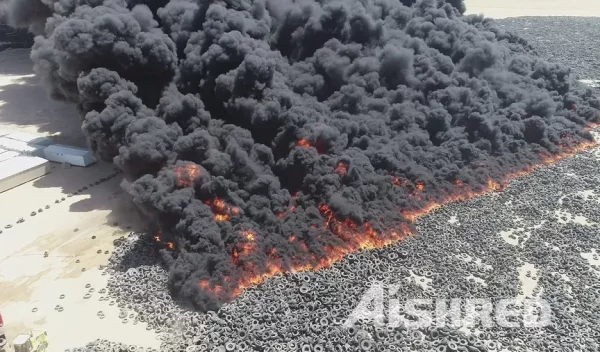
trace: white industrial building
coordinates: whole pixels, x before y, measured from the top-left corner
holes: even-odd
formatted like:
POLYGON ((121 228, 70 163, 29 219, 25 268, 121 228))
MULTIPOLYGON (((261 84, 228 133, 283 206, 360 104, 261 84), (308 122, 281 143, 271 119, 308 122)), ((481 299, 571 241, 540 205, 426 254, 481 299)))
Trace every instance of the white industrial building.
POLYGON ((50 172, 51 168, 49 161, 84 167, 91 165, 96 161, 92 153, 86 149, 71 146, 56 144, 49 138, 21 132, 11 133, 6 133, 0 132, 0 193, 44 175, 50 172))

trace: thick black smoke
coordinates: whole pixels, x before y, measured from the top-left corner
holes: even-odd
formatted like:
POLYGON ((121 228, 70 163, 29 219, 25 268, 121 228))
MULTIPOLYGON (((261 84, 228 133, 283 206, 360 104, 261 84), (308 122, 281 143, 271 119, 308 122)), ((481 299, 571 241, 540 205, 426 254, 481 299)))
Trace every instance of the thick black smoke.
POLYGON ((47 83, 53 97, 77 103, 83 115, 83 129, 93 149, 106 160, 114 161, 127 175, 125 186, 136 202, 163 230, 161 241, 174 241, 175 251, 163 251, 171 272, 172 291, 194 302, 199 309, 214 309, 257 274, 272 272, 273 265, 286 269, 310 266, 360 245, 365 236, 373 243, 384 243, 407 222, 400 210, 419 209, 431 201, 487 186, 490 179, 502 180, 505 175, 592 139, 583 127, 598 119, 599 99, 572 86, 569 69, 537 58, 523 39, 499 29, 493 21, 479 16, 465 16, 463 0, 44 0, 10 1, 12 13, 23 15, 16 4, 31 3, 32 16, 13 17, 11 23, 43 30, 31 52, 38 75, 47 83))
POLYGON ((47 18, 53 14, 50 8, 51 3, 46 1, 34 0, 0 0, 0 22, 11 25, 16 28, 24 28, 28 29, 35 34, 43 34, 44 24, 47 18))

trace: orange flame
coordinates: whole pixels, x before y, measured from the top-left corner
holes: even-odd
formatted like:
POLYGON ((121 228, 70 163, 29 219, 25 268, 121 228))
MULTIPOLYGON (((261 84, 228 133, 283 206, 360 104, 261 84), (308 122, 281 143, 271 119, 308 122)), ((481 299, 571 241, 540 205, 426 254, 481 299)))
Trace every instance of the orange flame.
MULTIPOLYGON (((294 192, 296 193, 292 194, 292 204, 290 206, 288 211, 291 212, 295 211, 296 209, 296 205, 294 203, 298 194, 298 192, 294 192)), ((276 216, 283 219, 285 217, 286 211, 280 211, 274 214, 276 215, 276 216)))
POLYGON ((487 186, 477 190, 466 188, 459 193, 451 194, 441 198, 440 200, 430 202, 426 204, 419 209, 409 210, 402 210, 401 212, 409 221, 413 222, 418 218, 448 203, 470 199, 491 191, 502 191, 510 181, 515 178, 529 173, 541 166, 552 164, 566 157, 572 156, 580 152, 595 146, 597 143, 594 141, 584 141, 574 146, 563 146, 563 152, 556 154, 544 154, 540 155, 540 163, 528 166, 523 169, 507 174, 501 181, 492 179, 488 180, 487 186))
POLYGON ((214 217, 215 221, 226 221, 230 219, 231 215, 235 215, 239 214, 240 210, 238 207, 233 206, 229 206, 223 199, 216 197, 214 199, 206 201, 205 204, 207 204, 215 215, 214 217))
POLYGON ((338 174, 343 175, 344 175, 347 173, 349 165, 346 162, 342 161, 341 161, 337 163, 337 164, 334 171, 338 174))
POLYGON ((408 184, 410 182, 406 179, 402 179, 399 177, 394 175, 392 183, 397 186, 404 186, 408 184))
POLYGON ((214 217, 215 220, 218 221, 224 221, 229 220, 230 216, 226 214, 216 214, 214 217))
POLYGON ((201 279, 203 280, 200 280, 199 285, 202 289, 204 289, 208 288, 210 284, 209 280, 205 279, 201 279))
POLYGON ((255 247, 254 244, 250 243, 245 243, 241 244, 241 250, 242 254, 247 254, 253 251, 254 251, 255 247))
POLYGON ((198 165, 194 164, 189 164, 185 166, 178 166, 174 169, 177 175, 177 181, 178 185, 188 187, 192 185, 194 180, 200 175, 200 169, 198 165))
POLYGON ((420 191, 423 191, 425 187, 425 183, 421 181, 417 181, 415 185, 416 189, 420 191))
POLYGON ((245 273, 233 287, 231 297, 223 297, 223 292, 216 293, 216 286, 207 287, 205 282, 198 283, 202 289, 225 299, 231 299, 239 294, 249 287, 260 283, 272 276, 285 273, 291 270, 296 272, 314 270, 329 267, 350 253, 365 249, 380 248, 392 244, 411 234, 408 224, 402 223, 399 229, 386 234, 379 233, 368 223, 359 225, 350 219, 337 219, 328 205, 323 204, 318 207, 325 219, 324 229, 330 231, 342 240, 344 244, 339 246, 328 245, 324 247, 326 254, 322 258, 311 252, 307 242, 298 240, 295 234, 290 235, 289 242, 295 244, 311 258, 309 262, 292 264, 291 267, 286 267, 274 248, 264 251, 267 256, 266 270, 258 270, 257 266, 250 263, 241 261, 245 256, 256 251, 257 247, 254 242, 256 235, 255 231, 246 230, 241 233, 251 242, 239 243, 232 249, 232 260, 234 264, 242 266, 245 273))
POLYGON ((296 146, 305 147, 312 147, 316 149, 319 154, 322 154, 326 152, 326 145, 325 145, 320 141, 313 142, 307 139, 303 138, 301 139, 300 139, 296 142, 296 146))
MULTIPOLYGON (((296 234, 291 234, 288 240, 291 245, 297 245, 312 259, 302 263, 297 263, 286 266, 273 248, 265 251, 267 258, 266 268, 258 269, 257 265, 250 262, 246 263, 241 262, 240 258, 249 253, 257 251, 257 247, 255 243, 256 233, 252 231, 241 232, 249 242, 239 244, 234 247, 232 254, 233 262, 243 266, 244 274, 234 283, 228 276, 223 281, 231 286, 230 294, 224 296, 223 285, 210 285, 209 280, 200 280, 199 287, 204 290, 208 291, 223 299, 228 300, 242 293, 245 289, 258 284, 273 276, 291 271, 296 272, 321 269, 332 265, 350 253, 365 249, 381 248, 397 242, 413 234, 408 223, 401 223, 398 229, 383 233, 376 230, 371 223, 358 224, 350 218, 338 219, 331 208, 326 204, 322 204, 318 207, 324 219, 323 229, 331 232, 341 240, 342 245, 324 245, 326 255, 319 257, 310 251, 308 244, 304 241, 298 241, 296 234)), ((406 209, 400 211, 409 222, 413 222, 418 218, 447 203, 469 199, 490 191, 503 190, 508 181, 518 176, 526 174, 543 165, 551 164, 565 157, 570 156, 595 145, 594 141, 586 141, 573 146, 563 146, 563 153, 541 155, 540 163, 508 174, 501 180, 490 179, 485 186, 478 189, 473 189, 459 180, 452 182, 456 185, 462 186, 459 192, 447 195, 438 200, 429 202, 423 205, 418 209, 406 209)), ((425 184, 417 182, 415 186, 420 192, 424 189, 425 184)), ((404 181, 394 177, 392 183, 404 185, 404 181)))
POLYGON ((221 199, 217 198, 215 198, 213 202, 214 207, 219 211, 221 211, 221 212, 225 210, 226 206, 225 202, 221 199))
POLYGON ((306 139, 302 138, 303 139, 298 140, 296 144, 297 146, 308 147, 312 146, 310 142, 306 139))
MULTIPOLYGON (((162 237, 162 232, 159 230, 153 237, 154 240, 159 243, 163 243, 162 240, 161 235, 162 237)), ((169 249, 173 249, 175 248, 175 244, 172 242, 166 242, 164 243, 169 249)))
POLYGON ((273 247, 269 250, 268 255, 271 257, 275 256, 277 252, 277 249, 274 247, 273 247))
POLYGON ((241 231, 242 236, 249 242, 238 243, 234 246, 232 250, 232 258, 233 262, 237 264, 239 260, 251 253, 256 251, 256 243, 255 245, 256 233, 252 230, 245 230, 241 231))
POLYGON ((250 230, 244 230, 246 231, 242 231, 243 236, 248 240, 250 241, 254 241, 256 237, 256 233, 254 231, 250 230))

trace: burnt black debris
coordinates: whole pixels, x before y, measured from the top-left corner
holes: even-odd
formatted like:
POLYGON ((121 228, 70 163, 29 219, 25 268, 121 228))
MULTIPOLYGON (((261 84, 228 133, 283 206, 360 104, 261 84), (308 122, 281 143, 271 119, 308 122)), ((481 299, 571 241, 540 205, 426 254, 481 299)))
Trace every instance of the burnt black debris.
POLYGON ((203 310, 213 310, 236 294, 245 279, 271 272, 274 265, 285 271, 295 267, 316 266, 338 249, 358 249, 361 235, 376 243, 385 242, 408 221, 399 211, 417 209, 455 193, 486 188, 490 179, 501 180, 508 174, 593 141, 585 126, 598 120, 600 103, 595 96, 572 82, 569 68, 534 56, 527 42, 481 16, 466 16, 462 0, 269 1, 231 0, 210 1, 178 0, 147 1, 105 0, 10 0, 2 4, 2 15, 12 24, 38 33, 31 55, 36 70, 54 98, 76 103, 83 118, 82 127, 92 149, 104 160, 112 161, 126 175, 125 189, 160 230, 164 261, 170 268, 169 285, 173 293, 203 310), (352 231, 340 230, 340 224, 348 224, 352 231))

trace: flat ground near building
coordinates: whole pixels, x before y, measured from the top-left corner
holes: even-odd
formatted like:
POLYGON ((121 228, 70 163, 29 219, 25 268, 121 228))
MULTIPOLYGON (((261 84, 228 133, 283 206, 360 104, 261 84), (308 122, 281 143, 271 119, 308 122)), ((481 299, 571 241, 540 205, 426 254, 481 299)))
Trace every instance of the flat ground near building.
POLYGON ((85 146, 85 140, 81 132, 81 124, 75 108, 72 104, 61 103, 50 100, 42 86, 38 82, 38 80, 33 71, 28 49, 11 49, 0 52, 0 131, 19 131, 38 134, 46 136, 52 135, 57 142, 74 145, 85 146))
MULTIPOLYGON (((72 167, 66 170, 54 162, 52 172, 43 177, 0 194, 0 302, 0 311, 4 318, 7 337, 10 343, 20 333, 39 328, 47 330, 50 344, 48 352, 63 351, 68 348, 80 347, 96 339, 103 338, 118 342, 158 348, 159 343, 154 332, 146 330, 145 324, 122 323, 119 317, 120 309, 109 301, 99 300, 102 295, 98 292, 105 286, 107 277, 102 276, 98 266, 107 264, 114 239, 145 227, 135 208, 119 185, 121 179, 117 176, 95 185, 100 179, 114 174, 113 166, 100 163, 87 168, 72 167), (97 316, 100 310, 106 315, 102 320, 97 316), (94 289, 89 298, 84 298, 90 289, 94 289), (25 222, 17 223, 21 217, 25 222), (77 192, 75 196, 68 195, 77 192)), ((80 128, 79 119, 73 106, 54 102, 48 98, 34 76, 28 50, 19 49, 0 52, 0 131, 20 131, 52 136, 58 142, 79 145, 85 144, 80 128)))
POLYGON ((113 248, 112 240, 127 234, 130 228, 139 230, 143 225, 135 209, 119 186, 119 179, 115 177, 96 185, 97 180, 114 173, 112 167, 105 165, 82 168, 62 169, 55 163, 54 168, 50 174, 1 194, 0 235, 0 310, 4 317, 7 336, 10 342, 18 334, 34 328, 42 328, 48 332, 50 344, 49 352, 82 346, 98 338, 151 347, 159 347, 153 332, 147 331, 144 324, 122 324, 119 318, 120 309, 109 301, 99 300, 102 295, 99 291, 105 286, 107 277, 102 276, 98 266, 106 264, 113 248), (69 197, 68 193, 74 192, 84 187, 90 187, 77 195, 69 197), (104 320, 97 317, 100 310, 105 314, 104 320), (90 298, 84 297, 93 288, 90 298), (17 224, 20 218, 26 221, 17 224))
MULTIPOLYGON (((63 169, 55 163, 52 172, 41 178, 0 194, 0 308, 5 320, 7 336, 10 342, 18 334, 29 329, 42 328, 48 332, 51 352, 80 346, 99 338, 141 346, 158 348, 159 343, 154 332, 148 331, 144 324, 122 323, 118 317, 120 309, 108 301, 100 301, 100 290, 105 286, 106 278, 98 268, 107 263, 114 239, 127 234, 131 230, 142 230, 146 225, 127 196, 119 186, 119 176, 95 185, 98 180, 114 173, 111 165, 96 165, 86 168, 63 169), (95 289, 90 298, 84 298, 91 288, 95 289), (104 320, 98 317, 99 310, 105 314, 104 320), (77 196, 67 196, 80 190, 77 196), (24 222, 16 223, 22 217, 24 222)), ((73 106, 50 101, 34 76, 28 50, 0 51, 0 131, 21 131, 53 136, 59 142, 84 146, 79 119, 73 106)), ((566 3, 560 0, 507 0, 499 2, 495 0, 466 0, 469 13, 484 13, 491 17, 564 15, 569 16, 600 16, 600 2, 593 0, 577 0, 566 3)))

